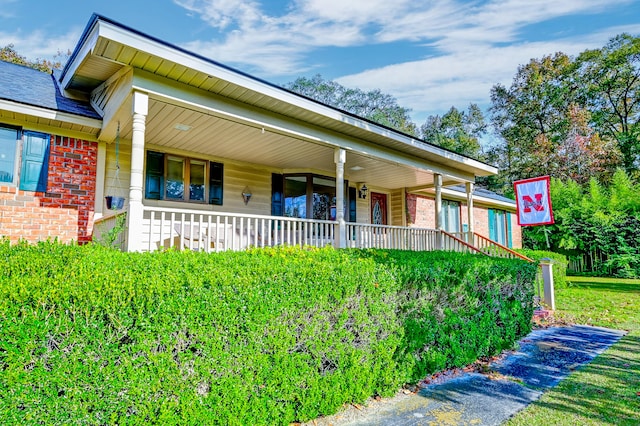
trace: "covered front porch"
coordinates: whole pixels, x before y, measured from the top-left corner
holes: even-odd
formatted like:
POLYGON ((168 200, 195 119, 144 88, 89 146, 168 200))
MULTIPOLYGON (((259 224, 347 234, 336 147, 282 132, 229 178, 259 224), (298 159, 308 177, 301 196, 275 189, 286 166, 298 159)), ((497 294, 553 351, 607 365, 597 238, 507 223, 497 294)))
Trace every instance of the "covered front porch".
MULTIPOLYGON (((204 211, 143 206, 142 228, 132 237, 138 239, 140 252, 173 249, 211 252, 280 246, 281 245, 347 248, 377 248, 421 251, 444 250, 478 253, 483 252, 465 241, 473 241, 473 234, 468 233, 455 235, 442 230, 401 226, 355 223, 345 223, 345 239, 340 241, 340 224, 335 221, 318 220, 247 214, 204 211)), ((127 211, 97 219, 95 229, 97 241, 103 239, 106 234, 117 226, 118 218, 126 217, 127 211)), ((132 234, 127 228, 114 240, 115 245, 126 251, 129 246, 128 241, 132 234)))
MULTIPOLYGON (((237 250, 286 244, 298 245, 419 250, 453 249, 472 250, 464 241, 471 237, 457 238, 443 231, 442 190, 447 185, 464 184, 466 189, 466 219, 468 235, 473 234, 473 182, 476 174, 405 153, 377 147, 362 140, 346 140, 339 134, 313 138, 287 126, 286 120, 277 127, 265 118, 256 125, 247 118, 232 120, 210 110, 195 111, 169 101, 158 94, 133 89, 114 117, 118 127, 114 142, 103 144, 104 168, 98 177, 104 184, 104 194, 124 194, 127 201, 124 209, 127 213, 126 234, 122 248, 129 251, 151 251, 172 248, 208 251, 237 250), (434 198, 433 228, 418 228, 406 222, 406 194, 430 191, 434 198)), ((428 146, 451 161, 461 156, 428 146)), ((422 151, 424 143, 414 140, 409 149, 422 151)), ((114 212, 103 208, 106 223, 114 212)))
POLYGON ((416 139, 383 126, 301 96, 97 16, 90 23, 60 77, 61 87, 73 96, 87 96, 102 119, 102 127, 97 137, 99 142, 96 183, 96 229, 116 224, 116 214, 101 203, 105 195, 125 197, 126 229, 121 248, 130 251, 151 251, 174 247, 208 251, 230 250, 286 244, 345 247, 374 247, 431 250, 472 241, 474 230, 473 188, 476 177, 498 173, 494 167, 416 139), (443 187, 462 184, 466 189, 466 237, 456 238, 443 231, 442 199, 443 187), (434 200, 432 228, 417 228, 407 221, 406 194, 423 194, 427 190, 434 200))

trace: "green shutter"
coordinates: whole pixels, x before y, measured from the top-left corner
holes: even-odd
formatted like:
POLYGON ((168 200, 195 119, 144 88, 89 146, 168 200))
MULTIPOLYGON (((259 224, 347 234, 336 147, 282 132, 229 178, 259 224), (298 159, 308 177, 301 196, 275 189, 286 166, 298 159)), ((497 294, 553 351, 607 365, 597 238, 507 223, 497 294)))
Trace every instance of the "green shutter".
POLYGON ((210 162, 210 172, 209 203, 216 205, 223 205, 223 183, 224 167, 222 163, 210 162))
POLYGON ((495 213, 493 209, 489 209, 488 212, 489 237, 490 239, 495 241, 496 237, 497 237, 496 233, 495 224, 495 213))
POLYGON ((357 191, 355 187, 348 187, 348 207, 349 205, 348 214, 348 222, 356 222, 357 218, 356 206, 357 202, 357 191))
POLYGON ((507 226, 506 225, 507 235, 507 241, 508 245, 506 245, 510 248, 512 248, 513 244, 512 239, 512 234, 511 217, 511 213, 507 212, 505 213, 507 226))
POLYGON ((148 199, 163 199, 164 189, 164 155, 161 153, 151 151, 147 151, 147 159, 145 181, 146 181, 145 188, 145 197, 148 199))
POLYGON ((48 162, 50 143, 50 135, 36 132, 24 131, 24 143, 22 153, 22 163, 20 179, 20 189, 28 191, 46 192, 47 188, 48 168, 48 162))
POLYGON ((272 189, 271 208, 271 212, 272 216, 283 216, 284 184, 284 179, 282 174, 272 173, 272 189))

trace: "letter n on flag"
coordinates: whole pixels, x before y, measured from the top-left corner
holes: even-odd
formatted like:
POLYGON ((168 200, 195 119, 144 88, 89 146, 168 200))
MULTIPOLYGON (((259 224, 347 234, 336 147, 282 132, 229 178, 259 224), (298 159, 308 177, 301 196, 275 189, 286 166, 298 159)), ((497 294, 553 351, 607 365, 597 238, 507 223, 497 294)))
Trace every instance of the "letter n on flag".
POLYGON ((553 224, 554 220, 550 195, 550 177, 548 176, 534 178, 516 181, 514 183, 514 189, 516 198, 517 208, 518 225, 523 226, 529 226, 553 224))

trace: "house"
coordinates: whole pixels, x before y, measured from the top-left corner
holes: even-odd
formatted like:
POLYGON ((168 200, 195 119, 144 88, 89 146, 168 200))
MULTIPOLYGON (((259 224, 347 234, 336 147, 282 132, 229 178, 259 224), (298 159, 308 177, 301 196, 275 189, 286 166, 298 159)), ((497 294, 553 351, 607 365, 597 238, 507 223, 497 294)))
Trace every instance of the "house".
POLYGON ((143 251, 175 246, 206 250, 240 249, 251 245, 300 244, 417 249, 451 248, 469 250, 490 238, 506 246, 521 247, 521 232, 515 221, 515 202, 474 187, 475 178, 497 174, 496 168, 299 95, 137 31, 99 15, 93 15, 63 70, 50 75, 12 64, 0 63, 0 235, 32 241, 50 238, 83 243, 109 232, 122 212, 126 212, 126 226, 121 243, 128 251, 143 251), (108 209, 104 199, 125 199, 121 210, 108 209))

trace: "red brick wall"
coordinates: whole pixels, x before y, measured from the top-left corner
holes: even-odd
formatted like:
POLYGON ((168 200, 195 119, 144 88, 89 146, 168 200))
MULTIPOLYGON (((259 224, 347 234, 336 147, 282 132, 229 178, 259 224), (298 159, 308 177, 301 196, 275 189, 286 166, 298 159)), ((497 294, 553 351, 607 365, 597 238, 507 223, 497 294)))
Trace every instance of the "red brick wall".
POLYGON ((512 240, 512 244, 513 248, 522 248, 522 228, 518 225, 516 213, 511 213, 511 220, 512 240))
MULTIPOLYGON (((422 228, 435 228, 435 199, 415 194, 406 194, 407 225, 422 228)), ((488 208, 474 205, 474 231, 489 238, 488 208)), ((517 224, 517 218, 515 213, 511 213, 512 227, 512 243, 514 248, 522 248, 522 234, 521 229, 517 224)), ((462 202, 461 207, 460 216, 462 224, 467 224, 467 210, 466 203, 462 202)))
POLYGON ((407 221, 407 225, 422 228, 430 228, 432 229, 436 227, 435 218, 435 199, 414 194, 407 194, 406 197, 407 221))
POLYGON ((13 243, 21 239, 32 242, 56 238, 63 242, 75 241, 85 243, 91 240, 93 224, 97 158, 97 143, 59 136, 52 136, 51 141, 48 172, 47 193, 23 191, 11 186, 0 186, 0 236, 8 236, 13 243))
POLYGON ((489 236, 489 219, 488 208, 482 207, 476 207, 474 204, 474 213, 473 211, 474 219, 474 232, 479 234, 488 238, 489 236))

